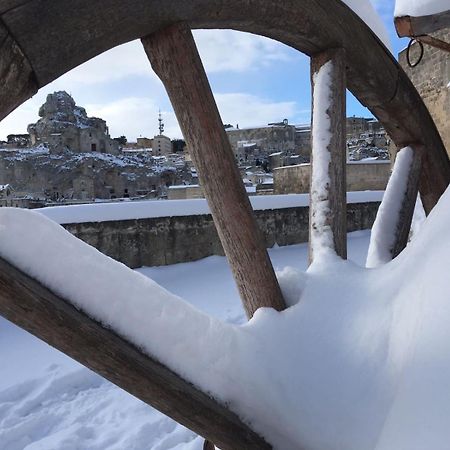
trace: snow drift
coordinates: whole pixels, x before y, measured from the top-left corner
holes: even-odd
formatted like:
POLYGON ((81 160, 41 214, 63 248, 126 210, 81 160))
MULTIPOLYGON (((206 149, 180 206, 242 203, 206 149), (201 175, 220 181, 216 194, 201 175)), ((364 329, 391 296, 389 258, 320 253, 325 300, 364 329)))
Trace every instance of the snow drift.
POLYGON ((428 448, 445 449, 450 438, 450 393, 447 386, 450 373, 450 308, 447 272, 450 265, 450 238, 447 231, 450 218, 450 191, 447 191, 415 239, 397 259, 376 269, 366 269, 327 253, 317 259, 306 273, 286 270, 280 277, 291 307, 281 313, 261 308, 249 323, 239 326, 224 323, 197 310, 150 280, 101 254, 72 236, 55 223, 35 212, 5 208, 0 211, 0 255, 76 305, 90 315, 155 356, 179 374, 227 404, 278 449, 288 450, 302 446, 311 449, 350 450, 406 448, 410 450, 428 448))

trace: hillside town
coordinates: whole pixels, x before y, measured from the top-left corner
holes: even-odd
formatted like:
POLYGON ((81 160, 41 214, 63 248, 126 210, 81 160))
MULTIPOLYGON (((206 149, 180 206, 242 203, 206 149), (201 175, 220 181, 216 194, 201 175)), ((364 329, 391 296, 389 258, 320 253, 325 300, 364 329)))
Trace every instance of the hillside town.
MULTIPOLYGON (((152 138, 140 137, 134 142, 128 142, 125 136, 111 138, 106 120, 88 116, 86 110, 76 104, 74 99, 65 91, 59 91, 48 95, 46 101, 39 109, 39 121, 28 126, 27 134, 9 135, 7 141, 0 142, 0 205, 31 208, 55 204, 67 204, 136 199, 175 199, 203 197, 196 170, 184 141, 180 139, 171 139, 164 134, 164 123, 160 113, 158 120, 159 134, 152 138)), ((249 195, 274 193, 274 170, 280 173, 280 168, 308 164, 311 151, 311 125, 292 125, 286 120, 252 128, 241 128, 229 125, 224 126, 249 195)), ((359 117, 347 118, 348 161, 380 160, 385 161, 389 159, 389 138, 378 120, 359 117)), ((297 192, 298 188, 293 187, 291 192, 297 192)))

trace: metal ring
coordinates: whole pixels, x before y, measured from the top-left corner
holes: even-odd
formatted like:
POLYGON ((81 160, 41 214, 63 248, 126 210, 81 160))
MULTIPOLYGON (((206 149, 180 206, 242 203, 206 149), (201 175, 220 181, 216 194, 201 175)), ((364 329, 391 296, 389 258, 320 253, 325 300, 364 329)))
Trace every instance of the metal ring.
POLYGON ((414 38, 412 38, 408 44, 406 56, 409 67, 413 68, 417 66, 421 61, 424 55, 424 47, 422 43, 418 40, 414 38), (412 62, 411 64, 410 54, 412 45, 417 42, 419 44, 420 52, 420 54, 417 61, 413 64, 412 62))

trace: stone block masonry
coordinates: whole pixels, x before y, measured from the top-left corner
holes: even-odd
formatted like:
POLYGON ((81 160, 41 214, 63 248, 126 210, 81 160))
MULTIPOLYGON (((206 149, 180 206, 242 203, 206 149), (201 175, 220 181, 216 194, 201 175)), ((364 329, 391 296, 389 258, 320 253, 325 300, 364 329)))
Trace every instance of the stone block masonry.
MULTIPOLYGON (((193 261, 213 255, 224 255, 212 218, 209 214, 199 214, 197 215, 166 217, 156 217, 144 219, 80 223, 63 225, 68 231, 105 254, 133 268, 145 266, 160 266, 193 261)), ((264 235, 268 249, 276 244, 282 246, 308 242, 309 207, 297 207, 255 211, 258 225, 264 235)), ((380 202, 352 203, 347 205, 348 232, 372 228, 380 202)))
MULTIPOLYGON (((347 183, 347 191, 364 191, 369 190, 373 191, 385 189, 390 175, 391 167, 390 161, 379 160, 381 161, 371 161, 370 163, 354 162, 347 163, 346 175, 347 183)), ((274 179, 274 194, 304 193, 309 192, 311 168, 309 164, 303 164, 301 165, 289 166, 278 168, 273 171, 274 179)))
MULTIPOLYGON (((399 54, 399 62, 423 99, 437 127, 448 153, 450 154, 450 53, 425 45, 423 58, 419 65, 413 68, 408 67, 406 56, 406 49, 399 54)), ((433 36, 446 42, 450 42, 450 27, 432 34, 433 36)), ((417 60, 419 50, 419 46, 416 42, 412 47, 411 56, 412 61, 417 60)))

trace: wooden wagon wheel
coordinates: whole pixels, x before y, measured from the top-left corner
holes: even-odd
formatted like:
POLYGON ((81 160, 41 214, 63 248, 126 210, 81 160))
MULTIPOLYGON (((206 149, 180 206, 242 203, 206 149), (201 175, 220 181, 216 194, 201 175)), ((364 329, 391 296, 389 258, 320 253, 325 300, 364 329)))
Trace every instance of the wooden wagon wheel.
MULTIPOLYGON (((416 193, 419 186, 425 210, 429 213, 450 181, 450 165, 447 154, 433 122, 420 97, 398 64, 363 21, 339 0, 247 0, 206 0, 151 2, 144 0, 119 1, 65 0, 12 0, 0 3, 0 79, 0 119, 52 80, 90 58, 116 45, 140 37, 152 65, 165 84, 187 142, 191 149, 222 242, 235 276, 247 314, 251 316, 258 307, 269 306, 282 310, 285 304, 258 231, 191 33, 190 28, 230 28, 271 37, 311 56, 313 96, 326 95, 327 102, 313 101, 313 131, 323 125, 322 115, 328 117, 330 137, 324 144, 313 144, 313 167, 311 205, 311 257, 325 246, 346 258, 345 168, 345 86, 375 114, 399 148, 410 146, 415 154, 401 211, 394 225, 397 237, 390 256, 395 256, 405 244, 404 237, 409 228, 416 193), (324 151, 331 159, 317 163, 324 151), (321 232, 327 232, 330 239, 323 241, 321 232), (325 72, 328 81, 321 80, 325 72), (316 155, 316 148, 324 146, 316 155)), ((88 317, 40 284, 8 263, 0 260, 0 314, 49 343, 129 392, 215 443, 223 449, 263 449, 271 447, 233 413, 166 367, 88 317), (103 345, 110 351, 99 354, 97 348, 103 345)))

